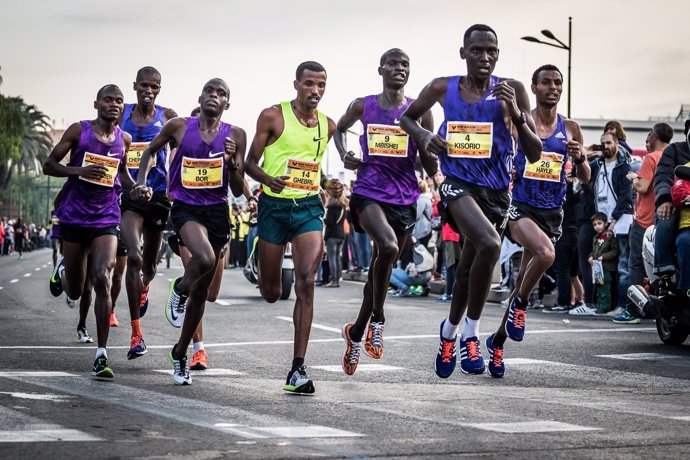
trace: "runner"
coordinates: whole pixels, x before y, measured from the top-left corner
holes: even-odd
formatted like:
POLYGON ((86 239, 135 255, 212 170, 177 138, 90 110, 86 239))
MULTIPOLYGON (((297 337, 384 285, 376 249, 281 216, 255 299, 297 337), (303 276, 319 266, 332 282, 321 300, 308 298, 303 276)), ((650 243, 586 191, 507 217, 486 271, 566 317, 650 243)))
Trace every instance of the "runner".
POLYGON ((171 281, 165 315, 174 323, 182 323, 182 328, 178 342, 169 353, 168 358, 174 367, 173 380, 176 385, 187 385, 192 383, 186 356, 186 351, 203 316, 206 299, 222 249, 228 241, 230 233, 228 202, 228 185, 235 196, 240 196, 243 188, 243 159, 246 146, 246 134, 241 128, 221 122, 222 113, 229 108, 229 87, 223 80, 215 78, 206 83, 199 98, 201 109, 200 117, 176 118, 168 122, 142 153, 136 186, 131 193, 132 200, 151 199, 154 189, 143 184, 151 167, 153 154, 172 141, 178 147, 170 163, 169 195, 173 200, 171 217, 175 231, 192 255, 182 277, 171 281), (177 311, 185 311, 184 315, 178 315, 177 311))
POLYGON ((62 201, 57 211, 63 243, 63 257, 56 266, 50 281, 51 294, 58 296, 64 290, 70 298, 79 298, 85 288, 87 277, 95 289, 95 308, 98 344, 92 375, 101 378, 113 378, 113 372, 108 365, 106 349, 109 331, 109 321, 112 305, 110 294, 110 276, 115 260, 120 212, 118 204, 118 195, 122 186, 132 187, 132 180, 126 168, 125 157, 132 138, 120 129, 116 124, 124 108, 122 91, 115 85, 107 85, 99 90, 94 105, 97 111, 97 119, 72 123, 52 151, 43 168, 44 174, 56 177, 68 177, 63 189, 62 201), (70 159, 66 166, 59 163, 70 152, 70 159))
MULTIPOLYGON (((150 201, 133 201, 129 195, 129 190, 124 190, 121 203, 122 217, 121 228, 122 238, 126 251, 127 270, 125 276, 125 281, 131 321, 131 334, 130 349, 127 354, 128 359, 134 359, 145 354, 147 350, 140 324, 140 317, 144 316, 148 307, 148 295, 150 283, 156 275, 157 259, 170 209, 170 203, 167 196, 167 173, 166 169, 168 152, 167 144, 155 153, 154 167, 146 175, 146 185, 152 189, 153 195, 150 201)), ((166 122, 178 116, 175 111, 156 105, 155 101, 161 89, 161 75, 154 67, 143 67, 138 71, 133 86, 137 96, 137 104, 126 104, 120 124, 121 128, 132 136, 132 144, 127 156, 127 166, 134 180, 136 180, 142 153, 150 141, 159 133, 166 122)))
POLYGON ((526 90, 520 81, 492 76, 499 54, 496 33, 487 25, 473 25, 464 34, 460 55, 467 63, 467 75, 437 78, 427 85, 401 118, 401 125, 425 151, 439 155, 441 169, 446 178, 439 190, 448 221, 465 239, 453 289, 450 315, 440 326, 440 346, 435 365, 437 375, 444 379, 452 375, 456 362, 456 338, 463 314, 467 311, 461 334, 461 370, 465 373, 479 374, 486 371, 478 337, 479 322, 491 283, 491 274, 499 256, 502 232, 505 228, 510 201, 509 188, 514 142, 519 141, 529 161, 536 162, 541 154, 541 142, 535 133, 526 90), (436 103, 443 107, 445 118, 437 135, 423 128, 416 120, 436 103))
MULTIPOLYGON (((367 330, 364 346, 365 353, 375 359, 380 359, 383 353, 384 305, 392 269, 405 242, 414 227, 416 219, 416 203, 419 191, 415 169, 417 146, 399 126, 400 116, 413 100, 405 96, 404 89, 409 77, 410 61, 406 53, 394 47, 381 56, 378 71, 382 78, 383 90, 378 94, 355 99, 338 122, 334 141, 346 168, 358 171, 349 203, 356 232, 366 232, 374 244, 372 260, 363 292, 363 300, 357 320, 342 327, 342 335, 346 343, 346 349, 341 362, 344 372, 348 375, 354 375, 358 365, 362 338, 367 330), (353 151, 347 149, 347 132, 357 121, 361 122, 364 130, 360 138, 363 159, 358 159, 353 151)), ((420 155, 428 176, 433 177, 437 170, 437 160, 430 156, 420 155)), ((426 111, 421 118, 421 125, 428 130, 434 130, 431 112, 426 111)))
POLYGON ((539 67, 533 74, 531 89, 536 97, 536 106, 532 113, 538 135, 542 141, 543 149, 540 162, 528 163, 520 145, 515 160, 515 177, 512 190, 512 203, 509 210, 508 236, 523 247, 521 262, 514 289, 510 297, 509 306, 497 331, 486 339, 486 345, 489 352, 489 374, 494 377, 504 376, 503 350, 506 336, 517 342, 524 338, 526 314, 530 293, 538 283, 545 271, 553 264, 555 257, 554 243, 560 238, 563 215, 562 207, 566 191, 566 163, 569 155, 575 166, 577 177, 583 183, 588 183, 591 172, 582 148, 583 136, 579 124, 557 113, 557 106, 563 90, 563 77, 559 69, 551 64, 539 67))
POLYGON ((326 89, 326 71, 320 64, 310 61, 298 65, 294 85, 297 95, 295 99, 272 106, 263 110, 258 119, 256 132, 247 157, 247 174, 262 184, 264 192, 259 196, 258 219, 260 291, 266 301, 273 303, 279 299, 281 292, 281 263, 287 242, 291 242, 294 265, 296 300, 293 313, 294 333, 293 362, 283 389, 290 392, 309 394, 315 391, 314 384, 307 376, 304 364, 313 314, 314 282, 315 273, 322 256, 323 246, 322 234, 324 209, 318 194, 320 185, 336 198, 342 194, 342 185, 335 179, 321 181, 321 161, 328 142, 335 130, 335 123, 316 109, 326 89), (263 156, 263 166, 259 165, 263 156))

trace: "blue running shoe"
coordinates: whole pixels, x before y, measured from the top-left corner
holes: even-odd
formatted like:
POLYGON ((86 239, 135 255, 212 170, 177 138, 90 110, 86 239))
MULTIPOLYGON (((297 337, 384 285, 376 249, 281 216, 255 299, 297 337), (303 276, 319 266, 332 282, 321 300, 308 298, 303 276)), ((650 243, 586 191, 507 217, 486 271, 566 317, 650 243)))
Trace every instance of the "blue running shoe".
POLYGON ((435 373, 441 378, 448 378, 453 372, 455 368, 457 359, 456 350, 456 346, 457 336, 450 340, 443 337, 442 333, 445 320, 443 320, 440 325, 440 343, 435 362, 435 373))
POLYGON ((494 347, 493 342, 495 334, 491 334, 486 340, 486 345, 489 355, 489 360, 488 369, 491 376, 498 378, 503 377, 505 372, 505 366, 503 362, 503 347, 494 347))
POLYGON ((614 316, 612 320, 614 323, 625 324, 640 324, 641 322, 640 318, 633 316, 628 310, 624 310, 620 315, 614 316))
POLYGON ((476 337, 469 337, 464 340, 461 337, 460 344, 461 372, 468 374, 483 374, 486 369, 485 363, 481 353, 479 339, 476 337))
POLYGON ((132 336, 130 344, 130 348, 127 354, 128 361, 142 356, 147 353, 147 348, 143 339, 143 337, 139 336, 132 336))
POLYGON ((509 308, 508 317, 505 326, 505 334, 511 339, 515 341, 522 341, 524 337, 527 305, 518 301, 517 295, 511 302, 509 308))

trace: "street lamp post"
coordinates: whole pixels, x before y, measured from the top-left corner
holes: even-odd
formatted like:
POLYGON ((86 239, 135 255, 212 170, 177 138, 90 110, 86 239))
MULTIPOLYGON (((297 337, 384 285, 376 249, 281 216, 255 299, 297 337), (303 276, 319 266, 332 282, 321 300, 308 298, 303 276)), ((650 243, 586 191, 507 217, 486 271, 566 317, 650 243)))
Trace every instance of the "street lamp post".
POLYGON ((555 47, 561 49, 568 51, 567 88, 568 86, 567 111, 567 115, 569 119, 571 116, 571 68, 572 46, 572 17, 568 17, 568 43, 567 45, 554 36, 552 32, 548 30, 542 30, 541 34, 557 43, 543 41, 535 37, 529 36, 520 37, 523 40, 555 47))

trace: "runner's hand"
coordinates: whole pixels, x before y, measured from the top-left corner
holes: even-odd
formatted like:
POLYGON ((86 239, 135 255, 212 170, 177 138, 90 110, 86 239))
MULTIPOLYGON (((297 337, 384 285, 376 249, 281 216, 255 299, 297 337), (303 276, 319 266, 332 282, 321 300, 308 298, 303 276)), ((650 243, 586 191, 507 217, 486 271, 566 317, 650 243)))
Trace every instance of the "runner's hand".
POLYGON ((657 215, 661 220, 665 220, 670 218, 671 214, 675 211, 674 208, 673 204, 670 202, 666 202, 662 204, 657 208, 657 215))
POLYGON ((515 89, 506 82, 508 81, 501 81, 493 87, 492 94, 496 99, 502 102, 502 103, 507 109, 512 119, 518 119, 521 115, 521 111, 517 104, 515 89))
POLYGON ((338 179, 330 179, 326 184, 326 189, 329 194, 335 198, 339 198, 342 194, 343 190, 343 186, 338 179))
POLYGON ((566 147, 567 153, 571 157, 573 161, 582 159, 583 153, 580 144, 575 140, 570 140, 568 141, 563 141, 563 143, 566 147))
POLYGON ((91 165, 80 168, 79 175, 84 178, 94 180, 99 180, 105 178, 107 174, 108 170, 106 166, 99 164, 91 164, 91 165))
POLYGON ((153 192, 152 188, 144 185, 136 185, 130 192, 130 199, 135 200, 133 201, 144 200, 149 201, 152 197, 153 192))
POLYGON ((237 148, 236 145, 235 141, 231 138, 230 137, 226 137, 224 143, 224 150, 226 154, 231 156, 235 154, 237 148))
POLYGON ((351 170, 356 170, 362 163, 361 159, 356 157, 354 152, 349 151, 343 156, 342 160, 346 169, 351 170))
POLYGON ((266 183, 266 184, 272 192, 277 194, 281 193, 288 183, 286 182, 289 178, 289 176, 280 176, 278 177, 271 177, 266 183))
POLYGON ((447 151, 448 145, 446 139, 440 135, 429 132, 425 135, 422 144, 422 148, 426 154, 432 155, 432 156, 437 158, 438 154, 447 151))

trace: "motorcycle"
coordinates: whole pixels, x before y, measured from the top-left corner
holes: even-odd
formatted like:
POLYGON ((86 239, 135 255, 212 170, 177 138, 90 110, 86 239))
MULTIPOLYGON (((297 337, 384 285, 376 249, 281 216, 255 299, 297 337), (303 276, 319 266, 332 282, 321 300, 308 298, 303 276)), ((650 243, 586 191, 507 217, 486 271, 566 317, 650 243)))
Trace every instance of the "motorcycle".
MULTIPOLYGON (((632 285, 628 289, 627 294, 630 300, 638 307, 640 315, 655 317, 658 334, 662 342, 669 345, 681 345, 690 334, 690 298, 686 295, 674 295, 669 292, 668 280, 663 280, 653 273, 654 261, 654 243, 656 235, 656 229, 654 225, 645 230, 642 253, 645 271, 649 281, 649 286, 632 285)), ((681 166, 676 168, 676 176, 684 180, 690 180, 690 168, 681 166)))
MULTIPOLYGON (((281 269, 281 292, 280 299, 285 300, 289 298, 294 281, 294 263, 292 259, 291 245, 289 242, 285 248, 285 252, 282 260, 281 269)), ((255 237, 252 246, 252 251, 243 270, 243 273, 246 279, 253 284, 258 285, 260 278, 258 259, 258 237, 255 237)))

